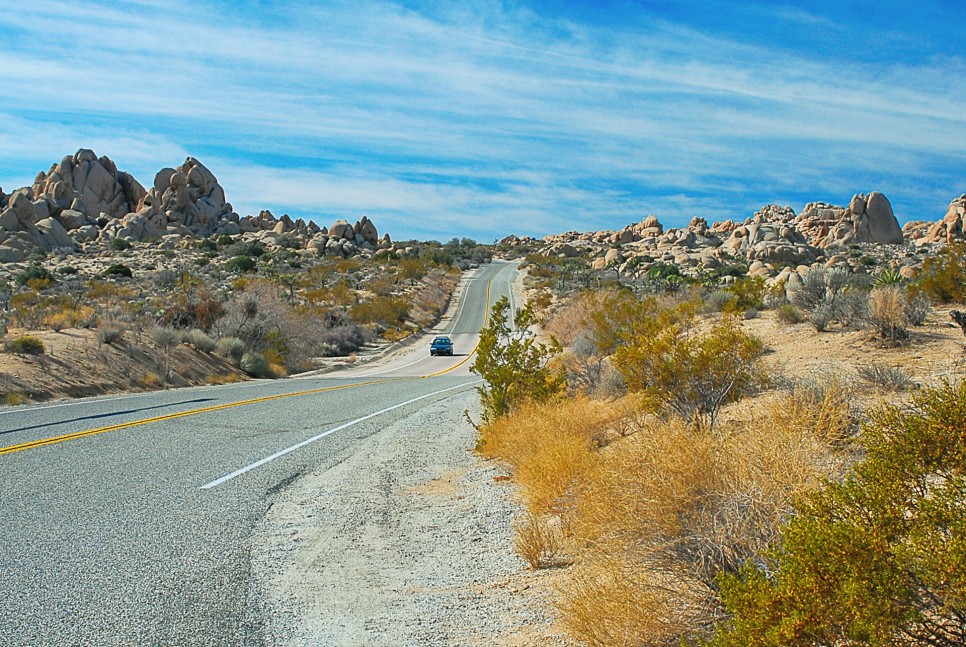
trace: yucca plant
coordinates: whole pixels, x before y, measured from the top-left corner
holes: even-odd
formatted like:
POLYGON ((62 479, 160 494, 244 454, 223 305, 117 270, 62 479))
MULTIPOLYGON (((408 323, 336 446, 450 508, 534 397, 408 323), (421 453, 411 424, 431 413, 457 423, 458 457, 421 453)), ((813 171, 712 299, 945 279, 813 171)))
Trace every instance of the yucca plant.
POLYGON ((875 277, 873 283, 875 287, 902 285, 906 280, 897 268, 885 268, 878 273, 875 277))

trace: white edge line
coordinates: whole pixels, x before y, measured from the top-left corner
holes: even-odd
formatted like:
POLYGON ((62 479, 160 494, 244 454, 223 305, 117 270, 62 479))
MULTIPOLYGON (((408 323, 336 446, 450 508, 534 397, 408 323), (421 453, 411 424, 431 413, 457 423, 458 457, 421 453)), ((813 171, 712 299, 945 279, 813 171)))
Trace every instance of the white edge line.
POLYGON ((480 383, 482 381, 476 381, 451 387, 423 395, 364 416, 323 432, 248 465, 233 472, 199 487, 199 489, 208 490, 223 484, 239 476, 257 468, 269 462, 310 444, 333 433, 340 431, 364 421, 429 397, 454 390, 461 389, 480 383))

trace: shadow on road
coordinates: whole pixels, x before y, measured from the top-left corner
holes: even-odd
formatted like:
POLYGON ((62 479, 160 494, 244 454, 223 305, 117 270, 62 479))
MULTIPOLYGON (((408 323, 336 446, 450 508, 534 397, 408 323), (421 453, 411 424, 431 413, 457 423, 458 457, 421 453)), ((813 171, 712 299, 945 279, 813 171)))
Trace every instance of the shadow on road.
POLYGON ((25 431, 57 425, 88 420, 94 420, 158 409, 173 407, 186 404, 192 404, 210 402, 214 400, 213 398, 199 398, 197 399, 189 400, 162 405, 138 408, 80 417, 67 420, 63 420, 52 423, 35 425, 0 431, 0 435, 18 432, 25 431))

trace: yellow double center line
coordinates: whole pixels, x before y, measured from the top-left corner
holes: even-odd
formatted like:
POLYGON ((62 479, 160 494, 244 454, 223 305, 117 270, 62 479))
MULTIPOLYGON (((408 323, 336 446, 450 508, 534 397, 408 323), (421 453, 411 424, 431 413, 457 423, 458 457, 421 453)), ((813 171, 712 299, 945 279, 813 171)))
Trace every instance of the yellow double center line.
POLYGON ((0 455, 7 454, 90 436, 151 423, 165 421, 205 413, 228 409, 235 407, 288 398, 377 384, 390 381, 385 379, 351 384, 341 385, 251 399, 144 419, 137 420, 99 428, 57 436, 0 448, 0 455))
MULTIPOLYGON (((146 424, 171 420, 184 417, 270 401, 373 385, 393 381, 388 378, 364 382, 334 386, 263 397, 224 404, 144 419, 37 440, 0 448, 0 455, 10 454, 26 450, 64 442, 146 424)), ((469 360, 478 349, 478 342, 472 352, 459 363, 447 369, 428 375, 420 376, 420 378, 436 377, 450 372, 461 366, 469 360)), ((488 282, 486 299, 487 307, 484 319, 484 328, 488 319, 490 292, 490 283, 488 282)))

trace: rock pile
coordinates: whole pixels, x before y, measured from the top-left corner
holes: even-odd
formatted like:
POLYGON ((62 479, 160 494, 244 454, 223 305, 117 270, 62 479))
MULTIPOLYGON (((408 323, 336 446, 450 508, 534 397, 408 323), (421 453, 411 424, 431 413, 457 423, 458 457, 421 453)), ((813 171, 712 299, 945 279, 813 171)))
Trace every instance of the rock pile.
POLYGON ((209 169, 192 156, 177 168, 165 168, 158 172, 150 189, 146 189, 130 174, 118 171, 115 164, 107 157, 98 158, 93 151, 82 149, 37 175, 33 185, 15 191, 7 197, 0 189, 0 263, 25 261, 37 247, 46 252, 75 253, 83 251, 89 246, 121 239, 131 242, 155 242, 171 247, 187 244, 191 238, 225 234, 258 240, 269 246, 282 245, 316 251, 329 256, 348 256, 390 248, 392 243, 387 234, 381 240, 373 223, 364 215, 354 226, 341 219, 329 229, 284 215, 279 219, 266 210, 256 216, 240 217, 226 200, 225 192, 209 169))
POLYGON ((914 276, 922 258, 913 245, 941 244, 965 238, 966 194, 952 201, 944 219, 936 222, 917 221, 901 229, 888 199, 879 192, 855 195, 847 208, 820 202, 809 203, 798 216, 789 206, 767 205, 743 222, 727 220, 709 225, 704 218, 693 218, 687 227, 665 229, 653 215, 617 231, 573 232, 546 237, 541 241, 525 238, 509 237, 502 242, 510 246, 527 245, 546 255, 563 258, 582 257, 596 270, 612 269, 625 278, 642 277, 657 263, 674 263, 685 273, 695 274, 724 266, 747 265, 749 275, 763 276, 773 282, 785 280, 788 285, 796 285, 806 270, 813 265, 848 268, 855 272, 871 272, 877 267, 895 267, 905 276, 914 276))
POLYGON ((811 245, 825 248, 846 246, 853 243, 901 244, 904 240, 902 231, 894 214, 891 204, 882 193, 873 192, 866 196, 861 194, 854 196, 848 208, 841 207, 819 202, 808 204, 794 222, 811 245))

